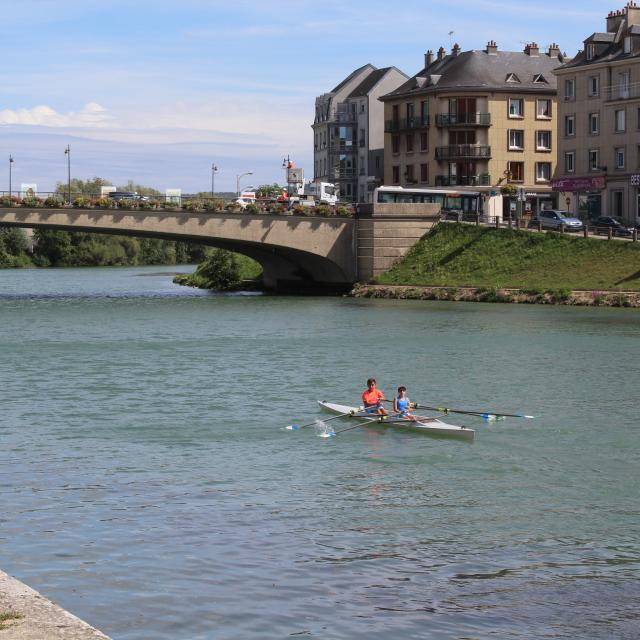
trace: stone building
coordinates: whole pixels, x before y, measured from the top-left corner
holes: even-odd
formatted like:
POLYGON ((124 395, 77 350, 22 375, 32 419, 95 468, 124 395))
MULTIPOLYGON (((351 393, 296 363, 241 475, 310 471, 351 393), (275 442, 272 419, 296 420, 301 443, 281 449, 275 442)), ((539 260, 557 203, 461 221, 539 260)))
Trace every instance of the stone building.
POLYGON ((462 51, 457 43, 448 55, 442 46, 435 56, 430 50, 425 56, 424 68, 395 90, 381 97, 385 107, 385 185, 482 192, 483 212, 490 216, 515 216, 517 201, 514 192, 524 199, 523 212, 536 213, 539 209, 557 206, 557 194, 552 193, 551 182, 556 162, 556 79, 553 72, 562 59, 559 47, 553 44, 545 53, 534 43, 527 45, 523 52, 502 52, 492 40, 484 50, 462 51))
POLYGON ((574 59, 554 70, 558 80, 559 101, 558 106, 558 167, 553 186, 561 195, 562 204, 580 217, 588 219, 598 215, 610 215, 631 224, 640 221, 640 43, 640 8, 630 1, 624 9, 610 12, 606 19, 606 32, 595 32, 584 41, 584 48, 574 59))
POLYGON ((377 98, 391 91, 407 80, 407 76, 394 67, 378 69, 368 64, 353 72, 329 92, 317 97, 315 103, 315 118, 312 126, 314 134, 314 180, 333 183, 338 186, 341 200, 355 202, 367 202, 371 200, 373 188, 382 182, 384 154, 383 107, 377 98))

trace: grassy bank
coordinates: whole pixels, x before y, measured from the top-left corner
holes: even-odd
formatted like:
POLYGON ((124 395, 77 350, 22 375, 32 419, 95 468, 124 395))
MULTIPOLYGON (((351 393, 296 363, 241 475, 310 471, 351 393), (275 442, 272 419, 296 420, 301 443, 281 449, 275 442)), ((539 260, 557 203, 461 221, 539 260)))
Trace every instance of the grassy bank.
POLYGON ((378 277, 375 283, 387 285, 441 286, 448 287, 515 288, 530 292, 582 290, 640 290, 640 243, 579 238, 553 233, 542 233, 447 223, 438 225, 412 248, 406 256, 387 272, 378 277))

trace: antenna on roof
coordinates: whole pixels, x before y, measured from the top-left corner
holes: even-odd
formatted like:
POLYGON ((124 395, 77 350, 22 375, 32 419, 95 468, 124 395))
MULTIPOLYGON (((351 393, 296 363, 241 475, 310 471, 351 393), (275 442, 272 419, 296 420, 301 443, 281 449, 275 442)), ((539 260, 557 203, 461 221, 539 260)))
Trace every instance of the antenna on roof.
POLYGON ((453 31, 449 31, 448 34, 450 41, 450 46, 454 45, 453 44, 453 36, 455 33, 455 31, 451 30, 453 31))

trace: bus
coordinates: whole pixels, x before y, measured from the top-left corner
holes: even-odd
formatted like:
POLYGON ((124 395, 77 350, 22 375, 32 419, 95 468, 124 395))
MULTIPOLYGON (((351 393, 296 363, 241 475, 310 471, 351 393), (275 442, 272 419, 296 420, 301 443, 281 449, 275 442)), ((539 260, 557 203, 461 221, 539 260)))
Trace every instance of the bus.
POLYGON ((466 215, 475 218, 476 215, 483 215, 483 194, 479 192, 422 188, 410 189, 397 186, 382 186, 375 189, 374 194, 374 202, 381 203, 436 203, 441 205, 441 211, 444 216, 450 215, 460 218, 466 215))

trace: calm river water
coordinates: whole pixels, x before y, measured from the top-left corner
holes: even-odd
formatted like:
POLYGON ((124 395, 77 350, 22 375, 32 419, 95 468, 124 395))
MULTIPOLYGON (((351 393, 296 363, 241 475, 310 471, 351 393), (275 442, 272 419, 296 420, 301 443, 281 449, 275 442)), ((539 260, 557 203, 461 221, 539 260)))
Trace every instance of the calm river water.
POLYGON ((0 271, 0 330, 2 419, 0 423, 0 566, 116 639, 278 639, 294 636, 327 639, 637 638, 640 634, 639 449, 640 311, 213 294, 174 286, 168 268, 145 268, 0 271), (333 439, 319 439, 313 429, 286 432, 284 425, 315 419, 317 398, 356 403, 367 377, 373 374, 388 396, 402 382, 418 401, 536 414, 537 421, 512 420, 490 424, 464 418, 478 429, 474 444, 360 427, 333 439))

